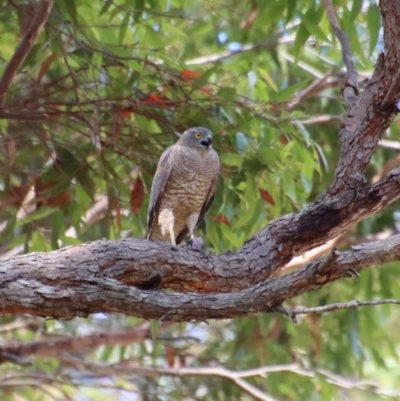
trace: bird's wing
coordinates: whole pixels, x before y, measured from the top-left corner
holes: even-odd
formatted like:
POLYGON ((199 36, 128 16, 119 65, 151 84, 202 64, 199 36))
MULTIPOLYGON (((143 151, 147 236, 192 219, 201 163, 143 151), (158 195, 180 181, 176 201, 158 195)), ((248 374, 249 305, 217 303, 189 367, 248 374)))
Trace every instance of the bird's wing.
MULTIPOLYGON (((210 207, 213 201, 218 187, 219 177, 219 172, 212 180, 205 200, 201 209, 198 220, 196 226, 203 220, 204 216, 210 207)), ((176 238, 176 243, 179 244, 187 235, 189 231, 186 225, 185 228, 180 232, 179 233, 176 238)))
POLYGON ((209 209, 215 197, 216 192, 218 187, 219 177, 219 173, 212 179, 211 184, 205 201, 200 212, 199 217, 197 222, 197 226, 203 219, 205 214, 209 209))
POLYGON ((154 178, 152 184, 149 205, 148 211, 147 226, 147 233, 146 238, 149 238, 154 222, 157 213, 160 205, 161 197, 163 193, 164 189, 169 177, 171 170, 171 166, 169 162, 169 158, 172 152, 173 146, 169 146, 163 153, 160 158, 154 178))

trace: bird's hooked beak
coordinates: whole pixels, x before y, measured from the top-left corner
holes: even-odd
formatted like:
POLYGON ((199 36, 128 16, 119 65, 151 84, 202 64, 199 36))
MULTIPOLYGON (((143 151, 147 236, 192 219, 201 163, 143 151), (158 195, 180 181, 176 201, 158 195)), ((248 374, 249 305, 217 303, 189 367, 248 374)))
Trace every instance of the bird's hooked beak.
POLYGON ((200 142, 207 150, 210 150, 212 147, 212 138, 210 137, 206 137, 205 139, 200 142))

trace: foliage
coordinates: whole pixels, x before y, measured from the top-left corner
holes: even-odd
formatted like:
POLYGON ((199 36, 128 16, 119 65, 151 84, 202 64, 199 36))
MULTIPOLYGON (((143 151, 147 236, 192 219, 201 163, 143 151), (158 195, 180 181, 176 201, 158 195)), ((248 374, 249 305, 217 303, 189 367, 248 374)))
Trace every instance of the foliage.
MULTIPOLYGON (((340 89, 343 73, 340 46, 333 35, 322 4, 309 0, 231 1, 135 0, 57 0, 45 27, 14 80, 3 111, 19 114, 17 119, 0 119, 0 221, 1 251, 4 256, 22 252, 43 251, 102 238, 144 237, 148 194, 158 158, 165 147, 175 142, 178 134, 190 126, 206 126, 214 132, 214 142, 223 163, 221 183, 215 203, 200 229, 208 247, 217 252, 240 249, 243 242, 273 219, 299 209, 318 196, 331 181, 338 155, 338 117, 343 111, 340 89)), ((177 325, 152 329, 153 339, 126 346, 101 347, 91 354, 91 361, 112 364, 128 358, 143 366, 223 366, 234 371, 297 362, 313 376, 293 369, 250 378, 252 384, 280 400, 336 400, 344 393, 349 399, 380 400, 385 387, 400 390, 393 366, 399 363, 398 311, 383 306, 355 311, 341 311, 322 316, 306 315, 296 327, 280 316, 270 315, 192 326, 177 325), (346 389, 345 378, 356 377, 377 382, 376 387, 356 384, 346 389), (188 341, 187 336, 199 337, 200 343, 188 341)), ((174 378, 160 375, 145 379, 140 374, 114 377, 74 370, 62 359, 35 359, 27 368, 5 363, 0 368, 0 395, 6 400, 71 399, 128 399, 177 400, 188 399, 239 400, 254 399, 235 384, 212 376, 174 378), (143 398, 131 398, 143 391, 143 398)), ((335 7, 343 30, 348 35, 356 67, 364 77, 370 75, 382 44, 379 8, 374 2, 336 0, 335 7)), ((311 294, 297 298, 295 303, 313 306, 352 299, 391 298, 400 288, 396 279, 396 263, 382 269, 365 271, 359 281, 342 281, 311 294)), ((134 317, 96 316, 72 322, 41 322, 17 331, 0 331, 0 337, 5 341, 17 338, 26 341, 68 333, 72 335, 141 325, 134 317)), ((0 1, 0 65, 6 65, 35 13, 37 1, 0 1)), ((353 228, 350 242, 394 227, 396 214, 393 207, 353 228)), ((377 175, 396 151, 381 147, 375 154, 368 179, 377 175)), ((398 124, 393 124, 388 135, 395 139, 400 135, 398 124)), ((19 319, 0 318, 3 327, 19 319)))

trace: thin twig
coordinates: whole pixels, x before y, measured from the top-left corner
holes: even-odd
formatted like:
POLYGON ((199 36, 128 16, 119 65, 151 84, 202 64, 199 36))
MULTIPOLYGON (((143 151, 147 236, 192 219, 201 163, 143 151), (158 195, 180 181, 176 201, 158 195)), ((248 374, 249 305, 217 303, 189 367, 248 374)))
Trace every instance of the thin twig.
POLYGON ((294 313, 293 314, 293 309, 285 307, 281 305, 279 305, 279 306, 275 308, 275 311, 279 313, 281 313, 287 316, 291 319, 294 324, 297 324, 298 322, 296 317, 294 313))
POLYGON ((330 251, 321 261, 317 269, 318 273, 322 275, 327 273, 332 266, 337 260, 339 258, 340 254, 339 250, 335 247, 333 247, 330 251))
POLYGON ((2 325, 0 325, 0 333, 4 333, 16 330, 25 329, 34 329, 36 330, 40 323, 39 319, 37 317, 33 317, 25 320, 21 320, 2 325))
POLYGON ((259 43, 246 44, 235 50, 227 50, 223 52, 218 53, 204 56, 189 60, 184 64, 189 65, 202 65, 210 63, 215 63, 230 57, 243 53, 258 49, 265 48, 275 48, 280 45, 286 44, 290 44, 294 42, 295 38, 294 36, 288 36, 290 37, 285 37, 278 40, 271 40, 259 43))
POLYGON ((340 115, 322 115, 314 117, 303 120, 298 120, 304 125, 310 125, 327 123, 336 122, 340 122, 342 116, 340 115))
POLYGON ((371 182, 374 183, 378 182, 381 179, 387 175, 390 171, 394 169, 400 165, 400 154, 396 154, 395 156, 386 161, 376 174, 372 177, 371 182))
POLYGON ((339 25, 335 11, 333 6, 331 0, 324 0, 324 4, 329 21, 332 28, 334 32, 341 44, 343 60, 347 70, 347 80, 345 89, 343 95, 347 105, 351 103, 358 92, 358 74, 355 68, 351 53, 349 42, 347 37, 342 30, 339 25))
MULTIPOLYGON (((315 80, 308 86, 302 90, 297 92, 288 102, 286 108, 289 111, 293 110, 303 99, 313 96, 321 92, 326 89, 327 85, 328 78, 332 75, 332 71, 328 71, 323 77, 315 80)), ((337 85, 337 79, 332 85, 337 85)))
POLYGON ((3 75, 0 81, 0 108, 4 105, 6 99, 13 79, 15 75, 21 66, 35 42, 38 36, 42 30, 44 25, 45 24, 53 6, 54 0, 42 0, 39 5, 36 13, 30 26, 10 60, 6 67, 3 75))
POLYGON ((47 120, 49 119, 49 115, 45 113, 43 113, 37 112, 39 113, 29 112, 20 111, 14 112, 7 112, 3 110, 0 110, 0 119, 7 119, 28 120, 47 120))
POLYGON ((62 359, 63 361, 80 370, 84 369, 93 372, 106 375, 112 375, 117 376, 133 374, 141 375, 147 377, 169 376, 182 377, 207 377, 207 376, 223 378, 232 382, 237 385, 240 389, 244 391, 256 399, 262 401, 276 401, 276 399, 242 378, 244 377, 255 376, 262 376, 272 372, 292 370, 297 366, 293 364, 287 365, 269 366, 253 369, 246 371, 234 371, 226 369, 222 367, 201 367, 197 368, 185 367, 175 369, 173 368, 155 368, 139 366, 126 366, 126 360, 123 364, 117 364, 111 365, 90 363, 74 357, 64 355, 62 359))
POLYGON ((381 139, 378 144, 378 145, 382 147, 396 150, 400 150, 400 143, 399 141, 395 141, 391 140, 381 139))
POLYGON ((361 301, 353 300, 348 302, 338 303, 329 304, 329 305, 315 307, 293 308, 292 311, 294 315, 315 313, 320 314, 338 310, 358 309, 359 307, 368 306, 373 306, 385 304, 396 304, 400 305, 400 300, 392 299, 386 299, 382 300, 366 301, 361 301))

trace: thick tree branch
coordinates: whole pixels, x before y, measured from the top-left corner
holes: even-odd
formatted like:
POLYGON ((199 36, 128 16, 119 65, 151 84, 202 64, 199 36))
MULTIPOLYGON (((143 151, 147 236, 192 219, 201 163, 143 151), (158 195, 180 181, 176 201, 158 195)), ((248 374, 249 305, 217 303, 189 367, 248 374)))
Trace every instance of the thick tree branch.
POLYGON ((0 81, 0 107, 3 106, 8 94, 13 78, 21 66, 43 28, 51 11, 54 1, 55 0, 41 0, 31 24, 20 43, 12 57, 8 63, 6 68, 0 81))
MULTIPOLYGON (((342 120, 339 136, 340 146, 340 159, 335 172, 335 181, 328 191, 329 195, 336 194, 350 188, 357 188, 366 184, 364 172, 379 141, 390 124, 396 116, 397 109, 393 107, 386 112, 382 112, 380 106, 387 93, 392 85, 395 76, 400 67, 400 47, 397 39, 400 35, 400 27, 398 23, 400 16, 400 3, 389 0, 381 0, 380 5, 383 18, 383 23, 385 35, 385 55, 381 54, 377 62, 374 73, 363 92, 353 101, 348 103, 346 113, 342 120)), ((330 0, 324 0, 329 14, 333 12, 330 0)), ((342 51, 347 54, 346 44, 342 51)), ((348 68, 352 68, 350 63, 348 68)))
MULTIPOLYGON (((295 272, 257 285, 238 292, 226 294, 222 293, 201 295, 195 294, 169 294, 155 290, 142 290, 124 284, 108 277, 106 272, 101 266, 101 262, 119 260, 124 263, 124 248, 140 250, 136 254, 139 261, 145 252, 153 262, 153 270, 164 263, 169 265, 169 274, 173 275, 175 264, 187 264, 186 256, 196 256, 204 262, 212 263, 212 257, 193 251, 163 246, 165 252, 161 255, 156 243, 143 240, 100 241, 80 247, 72 247, 59 251, 42 254, 35 253, 11 259, 14 264, 4 263, 0 270, 0 277, 2 285, 0 289, 0 314, 29 313, 44 316, 67 319, 101 311, 107 313, 118 312, 148 319, 159 319, 169 321, 180 321, 203 320, 211 318, 228 318, 264 312, 269 312, 286 300, 308 291, 316 289, 328 283, 353 274, 376 263, 385 263, 400 259, 400 234, 388 239, 354 247, 352 251, 348 251, 337 255, 327 264, 326 259, 318 260, 295 272)), ((191 281, 192 270, 186 265, 186 279, 183 283, 191 281)), ((228 269, 230 259, 224 259, 228 269)), ((150 270, 152 265, 146 264, 150 270)))

